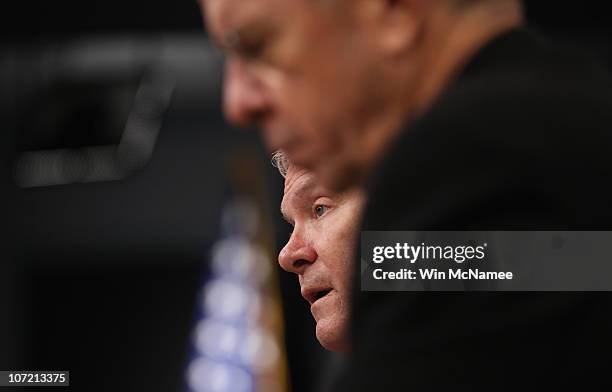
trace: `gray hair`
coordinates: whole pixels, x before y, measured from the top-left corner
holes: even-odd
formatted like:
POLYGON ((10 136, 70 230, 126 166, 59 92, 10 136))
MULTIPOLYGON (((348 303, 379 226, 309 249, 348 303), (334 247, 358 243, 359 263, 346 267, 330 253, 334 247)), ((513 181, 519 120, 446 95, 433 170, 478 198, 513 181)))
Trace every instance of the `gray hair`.
POLYGON ((274 152, 271 159, 273 166, 277 168, 282 176, 286 177, 288 171, 291 166, 291 163, 288 156, 281 150, 277 150, 279 151, 274 152))

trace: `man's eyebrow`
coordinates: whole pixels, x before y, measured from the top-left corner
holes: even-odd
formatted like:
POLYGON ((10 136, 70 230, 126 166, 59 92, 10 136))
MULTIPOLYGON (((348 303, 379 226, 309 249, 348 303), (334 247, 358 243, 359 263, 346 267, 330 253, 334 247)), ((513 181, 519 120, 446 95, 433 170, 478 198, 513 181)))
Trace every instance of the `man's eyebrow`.
MULTIPOLYGON (((289 184, 289 188, 285 188, 285 195, 287 195, 288 191, 293 194, 291 197, 292 200, 291 203, 302 203, 304 200, 304 193, 310 191, 316 187, 317 183, 314 177, 309 177, 304 181, 295 185, 295 183, 289 184)), ((280 211, 283 219, 293 226, 295 223, 286 213, 283 208, 283 204, 281 202, 280 211)))
POLYGON ((252 21, 245 22, 228 30, 218 39, 214 41, 219 48, 227 53, 238 53, 247 52, 261 45, 266 40, 273 35, 275 30, 271 26, 261 23, 257 20, 250 20, 252 21))

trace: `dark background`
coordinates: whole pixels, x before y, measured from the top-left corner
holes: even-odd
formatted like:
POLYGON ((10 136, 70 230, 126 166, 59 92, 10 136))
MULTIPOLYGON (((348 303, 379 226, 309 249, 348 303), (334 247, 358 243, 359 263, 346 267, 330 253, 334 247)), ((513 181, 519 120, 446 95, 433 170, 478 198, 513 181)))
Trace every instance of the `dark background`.
MULTIPOLYGON (((217 238, 220 209, 230 194, 225 162, 246 149, 261 157, 253 162, 269 190, 269 209, 275 220, 278 248, 287 240, 287 228, 277 213, 283 181, 269 164, 255 133, 234 130, 225 124, 220 113, 221 58, 207 42, 196 1, 92 0, 4 2, 0 12, 0 148, 1 154, 0 191, 3 209, 3 232, 0 253, 0 369, 44 369, 71 370, 72 391, 180 391, 190 346, 189 336, 195 315, 196 295, 205 277, 208 248, 217 238), (146 165, 121 180, 24 188, 18 187, 14 164, 25 151, 116 144, 140 77, 152 68, 174 77, 175 90, 154 150, 146 165)), ((531 1, 527 3, 530 22, 544 33, 596 54, 608 66, 612 65, 609 26, 604 2, 575 2, 531 1)), ((301 299, 295 277, 280 272, 286 322, 286 340, 293 391, 312 391, 320 380, 319 365, 328 359, 313 337, 314 326, 305 302, 301 299)))

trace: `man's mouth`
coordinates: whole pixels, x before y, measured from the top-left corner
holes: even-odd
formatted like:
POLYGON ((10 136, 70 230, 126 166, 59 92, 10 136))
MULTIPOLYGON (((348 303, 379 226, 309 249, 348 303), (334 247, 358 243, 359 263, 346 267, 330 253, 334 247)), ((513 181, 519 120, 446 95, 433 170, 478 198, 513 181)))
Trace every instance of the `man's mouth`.
POLYGON ((330 289, 323 290, 316 293, 315 297, 315 301, 325 296, 331 292, 332 291, 331 287, 330 289))
POLYGON ((326 288, 324 289, 304 290, 302 294, 302 295, 311 305, 313 304, 320 299, 326 296, 331 292, 334 290, 331 288, 326 288))

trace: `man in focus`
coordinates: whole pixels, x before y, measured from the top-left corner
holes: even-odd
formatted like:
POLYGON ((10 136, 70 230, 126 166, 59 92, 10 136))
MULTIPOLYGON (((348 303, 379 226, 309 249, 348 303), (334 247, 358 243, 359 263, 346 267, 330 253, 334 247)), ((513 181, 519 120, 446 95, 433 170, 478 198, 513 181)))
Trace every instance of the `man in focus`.
POLYGON ((284 153, 279 152, 274 155, 274 162, 285 179, 285 187, 281 207, 282 214, 293 228, 289 241, 279 254, 279 263, 284 270, 298 275, 302 295, 309 304, 316 323, 316 336, 322 346, 331 351, 349 352, 348 329, 350 309, 351 284, 353 261, 364 200, 364 193, 358 189, 349 189, 342 192, 333 191, 321 184, 315 174, 292 164, 284 153))

